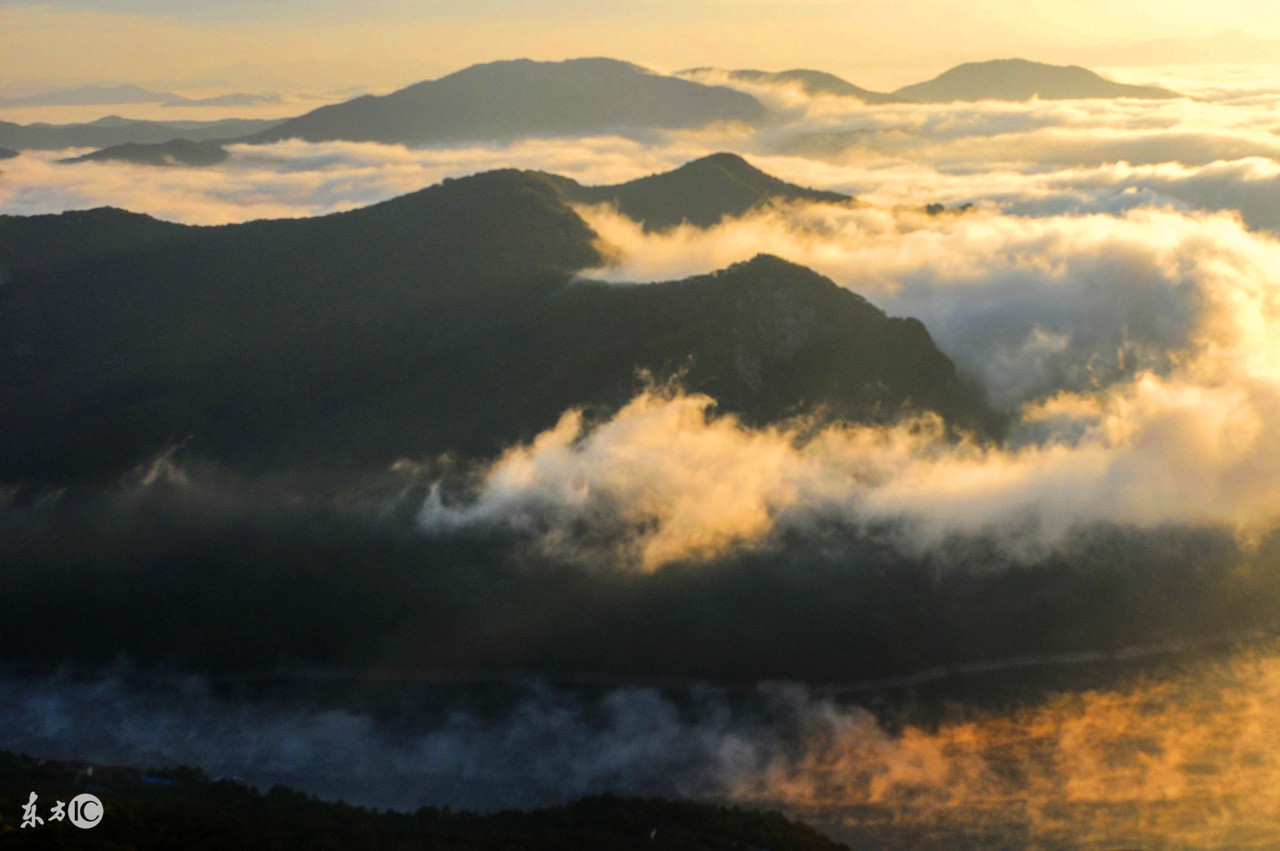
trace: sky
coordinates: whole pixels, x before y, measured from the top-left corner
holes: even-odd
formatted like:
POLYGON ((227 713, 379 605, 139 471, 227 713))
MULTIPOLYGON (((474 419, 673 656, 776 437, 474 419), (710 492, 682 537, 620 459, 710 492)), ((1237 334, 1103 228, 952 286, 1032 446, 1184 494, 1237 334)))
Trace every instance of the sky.
POLYGON ((1110 66, 1267 61, 1280 41, 1280 6, 1255 0, 1224 0, 1211 4, 1186 0, 1130 0, 1124 3, 1078 0, 647 0, 616 3, 587 0, 441 0, 437 2, 326 0, 105 0, 101 2, 0 0, 0 94, 16 94, 63 85, 123 82, 188 90, 331 92, 363 88, 383 90, 444 74, 477 62, 508 58, 562 59, 586 55, 609 55, 667 71, 698 65, 768 68, 817 67, 872 87, 893 88, 937 73, 959 62, 1017 55, 1044 61, 1110 66))

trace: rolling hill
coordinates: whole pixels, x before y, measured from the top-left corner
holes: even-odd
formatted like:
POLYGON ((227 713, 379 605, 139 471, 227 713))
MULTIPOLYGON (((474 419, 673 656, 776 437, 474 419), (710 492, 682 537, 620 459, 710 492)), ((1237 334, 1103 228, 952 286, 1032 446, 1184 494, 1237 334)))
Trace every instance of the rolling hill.
POLYGON ((267 142, 296 137, 309 141, 346 140, 420 145, 539 136, 576 135, 654 128, 691 128, 719 121, 755 122, 764 112, 756 99, 740 92, 656 74, 631 64, 601 57, 559 62, 505 61, 472 66, 437 80, 422 82, 384 96, 364 96, 342 103, 323 107, 250 137, 247 141, 267 142))

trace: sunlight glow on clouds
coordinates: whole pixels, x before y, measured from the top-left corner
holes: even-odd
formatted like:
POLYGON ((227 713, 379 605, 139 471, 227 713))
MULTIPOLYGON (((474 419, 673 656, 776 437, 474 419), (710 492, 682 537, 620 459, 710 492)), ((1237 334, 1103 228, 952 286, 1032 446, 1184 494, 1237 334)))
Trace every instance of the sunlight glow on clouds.
POLYGON ((646 392, 606 423, 588 429, 574 411, 530 444, 510 449, 484 473, 475 501, 451 506, 435 495, 422 510, 427 530, 496 525, 531 535, 552 553, 595 558, 575 529, 619 528, 627 544, 608 558, 648 570, 767 542, 773 532, 832 521, 863 527, 903 523, 902 546, 914 551, 959 535, 994 535, 1018 552, 1056 546, 1084 526, 1117 523, 1152 529, 1166 524, 1227 525, 1247 536, 1271 527, 1280 513, 1280 464, 1273 450, 1280 438, 1280 241, 1246 231, 1233 217, 1140 211, 1114 216, 1031 219, 979 214, 934 217, 818 207, 769 211, 706 231, 689 228, 647 235, 617 215, 588 212, 588 221, 621 252, 623 267, 604 272, 623 280, 653 280, 714 269, 758 251, 771 251, 829 274, 896 312, 922 317, 960 366, 980 375, 1000 404, 1022 406, 1007 447, 952 441, 929 419, 887 428, 828 426, 814 434, 804 425, 754 430, 712 413, 708 397, 646 392))

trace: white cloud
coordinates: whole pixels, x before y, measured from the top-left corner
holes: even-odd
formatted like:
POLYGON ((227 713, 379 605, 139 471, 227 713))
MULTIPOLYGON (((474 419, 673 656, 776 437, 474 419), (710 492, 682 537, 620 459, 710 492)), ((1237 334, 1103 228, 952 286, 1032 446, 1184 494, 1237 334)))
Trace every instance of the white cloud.
POLYGON ((777 209, 706 231, 685 227, 666 234, 647 234, 607 210, 587 211, 598 231, 624 250, 615 277, 642 280, 723 265, 744 251, 775 250, 925 319, 961 364, 982 375, 1004 401, 1024 403, 1008 447, 952 442, 927 421, 887 428, 855 427, 747 429, 731 418, 710 416, 708 398, 647 392, 602 425, 587 429, 573 412, 531 444, 511 449, 487 470, 476 499, 457 507, 429 501, 421 519, 427 529, 497 525, 525 532, 551 550, 577 557, 597 546, 576 530, 595 529, 611 548, 620 531, 623 551, 609 556, 645 569, 767 542, 776 531, 832 520, 858 527, 904 523, 904 546, 927 547, 952 535, 995 535, 1016 547, 1056 546, 1079 528, 1107 522, 1153 528, 1168 524, 1227 525, 1249 534, 1271 526, 1280 507, 1280 315, 1280 241, 1248 232, 1232 217, 1137 211, 1120 218, 1105 216, 1018 219, 986 213, 938 217, 823 206, 777 209))

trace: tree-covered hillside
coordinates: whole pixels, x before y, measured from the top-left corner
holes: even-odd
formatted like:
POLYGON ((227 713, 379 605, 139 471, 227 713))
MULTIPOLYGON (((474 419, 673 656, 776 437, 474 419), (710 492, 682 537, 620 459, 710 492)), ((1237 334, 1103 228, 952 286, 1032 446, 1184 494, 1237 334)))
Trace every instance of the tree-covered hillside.
MULTIPOLYGON (((565 181, 509 169, 451 181, 371 207, 315 219, 267 221, 217 227, 183 227, 112 209, 0 220, 0 263, 9 279, 0 294, 0 388, 9 402, 0 412, 0 479, 57 481, 118 473, 170 445, 182 444, 199 455, 256 469, 366 466, 446 452, 485 454, 546 429, 570 406, 617 406, 634 394, 640 369, 664 378, 683 371, 687 384, 755 423, 818 409, 850 420, 887 419, 922 408, 979 431, 993 427, 994 419, 918 322, 889 318, 864 300, 803 268, 766 258, 686 282, 628 286, 585 283, 576 276, 602 262, 593 233, 568 204, 565 181)), ((656 222, 739 212, 745 203, 804 191, 759 174, 753 185, 726 167, 751 169, 733 158, 715 158, 630 185, 623 200, 656 222)))

